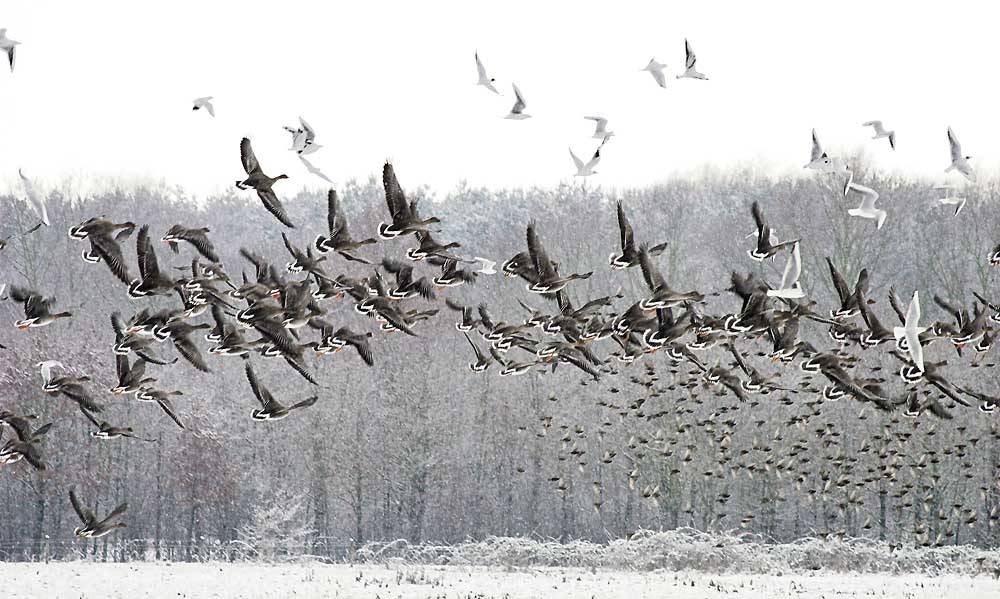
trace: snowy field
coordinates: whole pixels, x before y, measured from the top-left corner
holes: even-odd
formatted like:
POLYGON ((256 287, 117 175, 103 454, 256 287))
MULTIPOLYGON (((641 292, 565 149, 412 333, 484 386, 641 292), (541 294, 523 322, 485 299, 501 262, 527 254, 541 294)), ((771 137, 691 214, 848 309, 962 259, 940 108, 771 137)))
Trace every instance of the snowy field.
POLYGON ((637 599, 738 597, 744 599, 791 597, 869 597, 993 599, 1000 596, 1000 583, 989 576, 968 577, 953 575, 943 577, 827 574, 767 575, 714 575, 702 573, 657 571, 647 573, 560 568, 527 568, 505 569, 453 566, 292 565, 215 564, 113 564, 76 562, 68 563, 0 563, 1 595, 9 599, 50 598, 108 599, 229 598, 310 597, 365 599, 495 599, 564 598, 637 599))

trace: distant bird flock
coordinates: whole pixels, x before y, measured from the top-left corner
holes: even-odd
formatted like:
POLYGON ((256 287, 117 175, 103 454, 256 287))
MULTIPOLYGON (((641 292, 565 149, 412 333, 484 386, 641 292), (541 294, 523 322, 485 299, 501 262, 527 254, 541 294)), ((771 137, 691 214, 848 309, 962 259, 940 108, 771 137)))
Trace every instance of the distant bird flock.
MULTIPOLYGON (((938 370, 942 362, 928 361, 923 350, 934 342, 970 349, 975 364, 991 349, 1000 307, 980 295, 970 307, 933 295, 953 320, 922 324, 920 292, 913 290, 908 303, 890 289, 891 324, 883 325, 873 306, 866 269, 851 286, 828 257, 829 275, 838 294, 838 303, 822 312, 800 281, 805 240, 779 238, 757 201, 751 207, 755 241, 746 251, 751 261, 785 260, 784 271, 776 285, 754 274, 732 273, 727 290, 737 301, 730 313, 710 314, 705 309, 709 292, 673 289, 656 264, 670 241, 651 245, 637 237, 621 200, 615 208, 619 240, 605 267, 617 271, 639 267, 646 286, 645 295, 616 308, 621 290, 574 305, 567 291, 593 272, 573 272, 561 256, 550 256, 544 244, 545 223, 527 223, 523 248, 507 259, 466 255, 459 243, 444 241, 447 225, 408 198, 390 162, 381 171, 387 211, 375 231, 352 231, 335 190, 327 192, 327 227, 313 236, 281 232, 288 257, 264 257, 253 246, 240 249, 241 266, 233 267, 236 256, 221 256, 211 241, 212 231, 195 223, 177 224, 160 233, 126 219, 128 215, 96 216, 68 227, 69 237, 82 243, 82 259, 110 273, 137 307, 132 315, 104 314, 114 331, 115 387, 95 390, 88 376, 70 375, 58 360, 38 362, 42 391, 76 403, 99 440, 126 438, 152 442, 114 419, 106 420, 99 393, 132 394, 137 401, 155 404, 177 427, 186 428, 173 403, 184 391, 158 386, 156 369, 188 366, 209 373, 212 361, 239 358, 244 363, 249 418, 261 422, 302 415, 321 398, 283 396, 281 380, 260 380, 250 358, 284 360, 290 375, 318 384, 307 358, 342 352, 371 366, 377 363, 379 337, 388 334, 419 335, 421 324, 446 306, 471 353, 468 367, 478 374, 494 369, 501 377, 553 372, 563 363, 594 379, 619 374, 616 363, 651 362, 661 350, 674 367, 688 365, 688 383, 712 385, 744 401, 756 394, 806 392, 780 383, 783 371, 792 368, 823 381, 822 397, 830 401, 848 397, 888 413, 900 409, 909 417, 951 418, 950 411, 932 391, 961 406, 994 412, 1000 399, 945 380, 938 370), (485 304, 465 305, 448 296, 448 290, 497 273, 523 282, 523 318, 502 321, 485 304), (861 362, 855 350, 887 351, 898 361, 903 393, 891 392, 883 379, 857 377, 849 371, 861 362), (799 338, 799 326, 808 320, 828 328, 835 350, 822 350, 799 338), (161 263, 154 237, 175 254, 185 253, 189 264, 180 278, 161 263), (771 350, 763 354, 779 369, 765 376, 753 362, 755 341, 766 338, 771 350), (355 314, 351 322, 331 322, 325 303, 351 301, 355 314), (142 303, 151 296, 176 296, 175 308, 153 311, 142 303), (159 345, 170 342, 185 362, 158 357, 159 345), (707 355, 713 348, 734 359, 730 367, 707 355)), ((855 181, 851 166, 825 152, 814 129, 807 169, 830 175, 844 175, 843 195, 861 201, 847 215, 871 221, 880 232, 888 220, 877 191, 855 181)), ((9 427, 14 435, 0 446, 0 465, 23 461, 41 472, 47 469, 43 443, 52 423, 36 426, 35 416, 1 411, 0 438, 9 427)), ((287 230, 296 230, 274 187, 286 174, 268 175, 247 137, 238 144, 242 173, 235 186, 255 193, 266 210, 287 230)), ((42 290, 11 282, 8 300, 22 304, 24 317, 12 324, 25 333, 75 317, 42 290)), ((123 526, 124 503, 101 519, 70 490, 68 496, 82 524, 74 533, 83 539, 104 536, 123 526)), ((293 150, 311 174, 330 180, 306 158, 319 150, 316 131, 303 118, 287 127, 293 150)), ((605 145, 614 135, 604 117, 590 116, 599 145, 593 154, 569 151, 579 177, 594 176, 605 145)), ((20 172, 27 204, 39 222, 18 236, 51 226, 44 199, 27 175, 20 172)), ((951 161, 947 168, 974 184, 976 175, 953 130, 946 129, 951 161)), ((506 119, 529 119, 527 97, 511 82, 514 100, 506 119)), ((684 70, 676 79, 709 80, 697 70, 695 53, 686 39, 684 70)), ((966 202, 955 185, 946 184, 938 201, 960 213, 966 202)), ((896 133, 874 119, 863 124, 896 150, 896 133)), ((644 68, 660 88, 666 88, 665 65, 652 58, 644 68)), ((476 52, 477 85, 501 94, 476 52)), ((16 43, 0 28, 0 46, 14 70, 16 43)), ((195 98, 191 109, 217 116, 213 96, 195 98)), ((1000 245, 985 258, 1000 265, 1000 245)))

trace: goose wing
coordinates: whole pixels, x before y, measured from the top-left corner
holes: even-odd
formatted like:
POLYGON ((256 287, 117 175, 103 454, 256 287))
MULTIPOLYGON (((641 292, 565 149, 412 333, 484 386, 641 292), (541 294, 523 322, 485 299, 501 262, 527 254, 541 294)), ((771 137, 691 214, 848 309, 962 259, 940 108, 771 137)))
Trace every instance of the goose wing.
POLYGON ((242 165, 246 173, 249 175, 262 171, 260 165, 253 151, 250 140, 244 136, 241 141, 240 148, 242 165))
POLYGON ((74 510, 84 525, 89 525, 96 522, 96 517, 93 511, 81 503, 75 491, 75 488, 71 488, 69 492, 70 500, 74 510))

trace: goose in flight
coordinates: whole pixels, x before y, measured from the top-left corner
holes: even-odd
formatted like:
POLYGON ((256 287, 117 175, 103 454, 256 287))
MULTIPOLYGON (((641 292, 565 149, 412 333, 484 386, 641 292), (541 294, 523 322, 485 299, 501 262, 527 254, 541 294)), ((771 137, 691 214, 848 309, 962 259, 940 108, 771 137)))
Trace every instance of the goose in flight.
POLYGON ((125 528, 126 524, 112 521, 122 514, 127 510, 127 503, 123 503, 118 506, 103 520, 98 520, 93 510, 82 504, 75 492, 75 488, 71 488, 69 494, 72 505, 84 526, 74 529, 74 534, 80 539, 96 538, 104 536, 119 528, 125 528))
POLYGON ((968 161, 973 157, 963 155, 961 146, 954 133, 949 126, 947 132, 950 148, 951 160, 951 164, 945 171, 946 173, 955 170, 962 174, 966 179, 972 182, 976 182, 976 175, 968 161))
POLYGON ((206 97, 200 97, 193 100, 192 110, 197 111, 203 108, 213 117, 215 116, 214 107, 212 103, 213 98, 211 95, 206 97))
POLYGON ((891 149, 895 150, 895 131, 886 131, 881 120, 871 120, 873 121, 868 121, 862 124, 863 127, 872 127, 874 131, 874 135, 872 139, 888 138, 891 149))
POLYGON ((478 79, 477 84, 485 87, 498 95, 501 95, 494 85, 495 79, 488 76, 485 68, 482 62, 478 56, 478 52, 476 52, 475 57, 478 75, 478 79))
POLYGON ((608 120, 605 118, 597 116, 585 116, 585 120, 591 120, 595 122, 595 131, 591 138, 600 139, 603 141, 614 135, 614 131, 608 131, 607 126, 608 120))
POLYGON ((649 72, 659 87, 666 88, 666 82, 663 70, 667 65, 659 63, 653 58, 651 58, 648 64, 641 70, 649 72))
POLYGON ((244 137, 241 141, 240 147, 242 164, 247 176, 246 180, 236 182, 236 187, 242 190, 252 188, 256 190, 258 196, 268 211, 287 227, 294 228, 282 204, 271 187, 279 180, 289 178, 284 173, 272 178, 266 175, 263 171, 253 151, 250 140, 244 137))
POLYGON ((19 42, 8 38, 6 34, 7 28, 0 28, 0 50, 4 51, 7 55, 11 71, 13 73, 15 60, 15 47, 21 43, 19 42))
POLYGON ((684 73, 677 76, 677 79, 686 78, 691 78, 705 80, 709 79, 704 75, 696 70, 696 56, 691 47, 687 39, 685 39, 685 65, 686 69, 684 73))
POLYGON ((526 103, 519 89, 516 84, 512 84, 516 99, 515 103, 508 114, 504 117, 505 119, 520 120, 526 119, 532 116, 523 112, 526 107, 526 103))

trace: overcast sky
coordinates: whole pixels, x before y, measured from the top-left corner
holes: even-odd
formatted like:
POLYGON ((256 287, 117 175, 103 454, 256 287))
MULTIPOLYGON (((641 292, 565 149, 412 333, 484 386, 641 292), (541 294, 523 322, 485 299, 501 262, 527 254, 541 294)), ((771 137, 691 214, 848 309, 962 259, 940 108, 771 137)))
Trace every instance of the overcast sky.
POLYGON ((87 176, 164 179, 199 194, 221 191, 242 175, 238 154, 239 138, 249 135, 266 172, 292 176, 278 188, 285 194, 326 183, 307 173, 289 149, 290 137, 281 127, 302 115, 316 128, 322 149, 310 158, 337 183, 378 173, 385 158, 392 158, 404 187, 427 184, 444 193, 463 179, 476 186, 559 185, 575 173, 567 148, 588 156, 597 145, 585 115, 605 115, 616 135, 605 147, 602 162, 588 184, 638 187, 708 166, 759 163, 776 172, 799 171, 808 159, 813 126, 831 154, 864 146, 884 168, 942 180, 949 158, 945 127, 952 126, 981 175, 993 172, 999 162, 996 58, 1000 56, 996 9, 988 3, 790 2, 657 2, 644 9, 639 3, 502 1, 487 9, 475 2, 71 1, 7 0, 0 18, 10 37, 20 42, 14 74, 0 67, 0 181, 15 182, 17 168, 48 181, 87 176), (708 81, 674 79, 683 69, 685 36, 691 42, 708 81), (895 153, 859 124, 877 118, 898 132, 895 153), (513 102, 512 80, 521 88, 533 118, 523 121, 503 120, 513 102), (475 50, 505 96, 476 87, 475 50), (668 65, 668 89, 660 89, 642 69, 651 57, 668 65), (215 96, 217 118, 190 110, 190 100, 205 95, 215 96))

